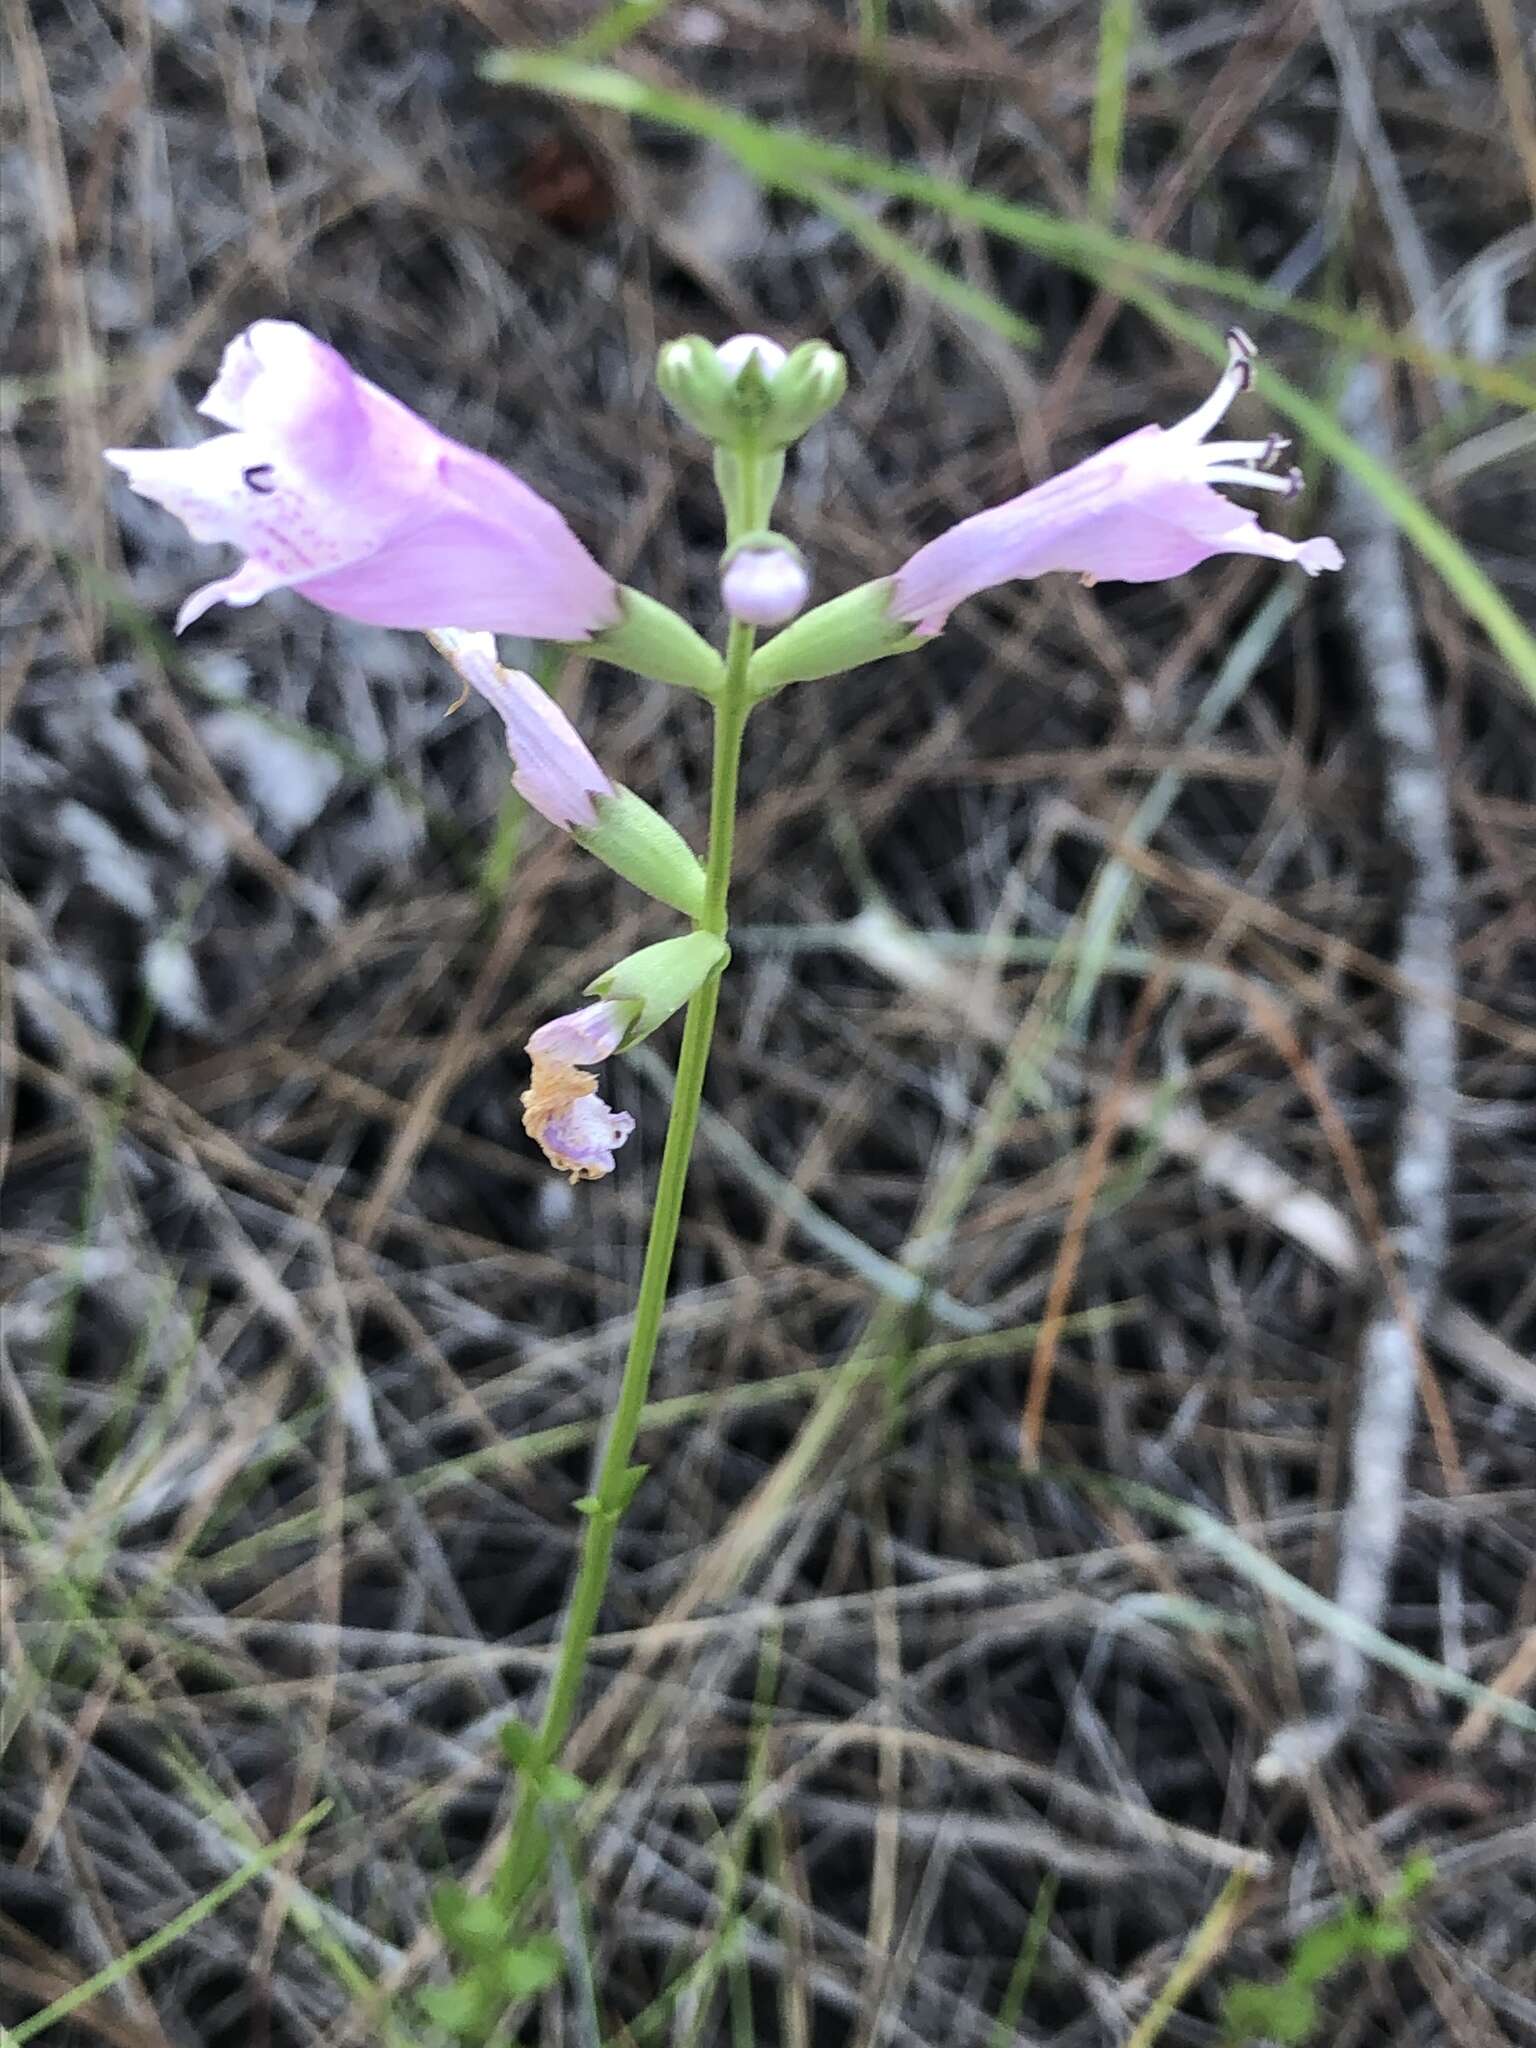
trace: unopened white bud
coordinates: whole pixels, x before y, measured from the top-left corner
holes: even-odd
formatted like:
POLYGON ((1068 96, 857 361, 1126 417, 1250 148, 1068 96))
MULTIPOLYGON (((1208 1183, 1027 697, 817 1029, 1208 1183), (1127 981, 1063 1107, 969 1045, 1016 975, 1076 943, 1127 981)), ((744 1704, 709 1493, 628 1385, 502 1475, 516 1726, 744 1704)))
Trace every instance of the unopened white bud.
POLYGON ((743 623, 762 627, 778 626, 797 616, 810 594, 810 577, 798 554, 785 547, 767 548, 745 547, 731 557, 722 577, 722 596, 730 615, 743 623))
POLYGON ((786 350, 776 342, 759 334, 743 333, 732 337, 718 346, 716 353, 719 361, 733 378, 739 373, 755 353, 764 377, 770 380, 784 365, 788 359, 786 350))

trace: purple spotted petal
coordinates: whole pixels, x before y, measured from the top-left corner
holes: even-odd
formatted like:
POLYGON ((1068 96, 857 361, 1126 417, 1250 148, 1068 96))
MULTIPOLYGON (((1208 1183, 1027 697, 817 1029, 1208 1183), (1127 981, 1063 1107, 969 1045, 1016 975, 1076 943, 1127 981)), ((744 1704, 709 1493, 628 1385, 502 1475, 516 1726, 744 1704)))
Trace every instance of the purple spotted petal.
POLYGON ((582 641, 619 619, 618 590, 553 507, 503 467, 452 440, 351 369, 336 352, 295 323, 263 320, 233 340, 200 409, 233 431, 186 450, 106 450, 136 491, 176 513, 197 540, 231 542, 248 558, 240 568, 193 593, 177 618, 179 631, 217 602, 247 606, 277 588, 291 587, 328 609, 372 624, 420 629, 445 626, 567 641, 582 641))

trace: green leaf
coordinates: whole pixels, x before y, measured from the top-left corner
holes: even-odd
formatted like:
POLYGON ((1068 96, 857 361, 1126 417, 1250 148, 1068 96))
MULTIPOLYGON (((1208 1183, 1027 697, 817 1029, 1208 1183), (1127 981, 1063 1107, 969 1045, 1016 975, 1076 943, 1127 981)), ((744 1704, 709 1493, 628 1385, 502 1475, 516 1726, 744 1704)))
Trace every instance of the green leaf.
POLYGON ((537 1732, 520 1721, 512 1719, 503 1723, 498 1733, 498 1741, 504 1757, 515 1769, 537 1774, 543 1764, 537 1732))
POLYGON ((1362 1952, 1362 1922, 1354 1909, 1347 1909, 1304 1935, 1296 1945, 1288 1972, 1290 1980, 1304 1986, 1320 1983, 1362 1952))
POLYGON ((450 1947, 458 1954, 476 1960, 497 1955, 509 1937, 506 1916, 489 1897, 472 1894, 456 1883, 444 1883, 434 1890, 431 1901, 432 1917, 450 1947))
POLYGON ((508 2000, 532 1996, 549 1987, 561 1973, 563 1958, 557 1943, 551 1937, 537 1936, 507 1950, 498 1963, 499 1989, 508 2000))
POLYGON ((1406 1921, 1395 1917, 1379 1916, 1365 1922, 1361 1930, 1361 1946, 1364 1951, 1378 1957, 1394 1957, 1406 1953, 1414 1940, 1414 1928, 1406 1921))
POLYGON ((574 1774, 552 1766, 545 1773, 540 1782, 540 1792, 544 1798, 554 1804, 572 1806, 580 1804, 586 1796, 588 1788, 582 1780, 574 1774))
POLYGON ((1305 1987, 1289 1981, 1271 1987, 1245 1981, 1230 1988, 1222 2002, 1223 2023, 1231 2042, 1268 2040, 1285 2044, 1285 2048, 1308 2042, 1318 2023, 1317 2001, 1305 1987))
POLYGON ((1391 1894, 1390 1904, 1405 1905, 1433 1882, 1436 1872, 1434 1858, 1427 1854, 1420 1854, 1411 1858, 1405 1863, 1391 1894))
POLYGON ((435 2024, 459 2039, 474 2042, 482 2039, 496 2019, 497 2000, 476 1976, 442 1987, 426 1987, 418 1994, 422 2009, 435 2024))
POLYGON ((649 1471, 649 1465, 641 1464, 628 1467, 622 1482, 616 1511, 620 1519, 626 1514, 649 1471))

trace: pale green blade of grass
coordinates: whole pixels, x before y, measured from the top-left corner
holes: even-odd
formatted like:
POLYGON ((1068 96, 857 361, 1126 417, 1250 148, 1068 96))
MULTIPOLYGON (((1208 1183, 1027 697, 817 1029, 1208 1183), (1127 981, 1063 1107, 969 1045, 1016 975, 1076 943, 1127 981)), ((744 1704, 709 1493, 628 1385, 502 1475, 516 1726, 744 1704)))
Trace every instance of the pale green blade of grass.
MULTIPOLYGON (((979 1332, 990 1327, 991 1318, 983 1311, 959 1302, 932 1286, 925 1275, 877 1251, 827 1213, 762 1158, 725 1117, 705 1106, 699 1127, 706 1140, 766 1200, 792 1220, 808 1238, 850 1268, 885 1300, 908 1308, 922 1301, 934 1319, 960 1331, 979 1332)), ((644 1046, 635 1048, 628 1058, 663 1094, 671 1088, 670 1071, 656 1053, 644 1046)))
POLYGON ((596 21, 570 38, 562 47, 562 55, 574 60, 588 60, 610 56, 662 16, 672 4, 674 0, 615 0, 596 21))
POLYGON ((1122 278, 1149 278, 1211 293, 1231 303, 1312 329, 1367 354, 1413 364, 1513 405, 1536 410, 1536 383, 1517 370, 1434 350, 1413 334, 1389 331, 1376 320, 1272 289, 1231 268, 1206 262, 1084 222, 1075 222, 789 128, 772 127, 694 96, 665 91, 615 68, 576 64, 558 55, 503 49, 484 58, 479 69, 492 82, 520 85, 584 103, 604 106, 717 141, 765 185, 792 191, 809 176, 907 199, 1002 235, 1120 292, 1122 278))
MULTIPOLYGON (((1060 959, 1075 963, 1087 957, 1091 942, 1082 934, 1000 937, 988 932, 955 930, 913 931, 913 941, 938 957, 968 961, 984 958, 1008 965, 1050 966, 1060 959)), ((1151 948, 1117 943, 1106 946, 1094 939, 1102 972, 1140 977, 1162 972, 1173 982, 1197 992, 1238 998, 1245 979, 1239 971, 1194 959, 1161 954, 1151 948)), ((804 952, 857 950, 854 920, 833 924, 743 926, 732 931, 733 953, 754 949, 788 956, 804 952)))
POLYGON ((883 57, 889 33, 888 0, 858 0, 858 7, 861 50, 867 59, 877 61, 883 57))
MULTIPOLYGON (((24 1549, 49 1556, 48 1588, 81 1642, 89 1645, 112 1671, 115 1685, 160 1732, 162 1761, 174 1777, 189 1803, 227 1843, 245 1855, 256 1855, 264 1846, 229 1794, 222 1790, 186 1745, 175 1724, 156 1712, 156 1699, 139 1669, 121 1654, 114 1628, 119 1622, 141 1630, 160 1581, 152 1576, 136 1593, 121 1617, 102 1616, 93 1604, 91 1585, 78 1582, 67 1555, 61 1562, 45 1552, 42 1535, 13 1491, 0 1479, 0 1500, 7 1524, 20 1536, 24 1549)), ((355 1996, 369 1990, 369 1978, 344 1943, 350 1938, 366 1951, 369 1942, 338 1908, 322 1903, 295 1880, 288 1885, 284 1904, 289 1918, 343 1987, 355 1996)), ((48 1675, 28 1656, 4 1703, 6 1740, 48 1686, 48 1675)), ((391 2048, 409 2048, 390 2021, 385 2038, 391 2048)), ((202 1659, 213 1677, 223 1677, 214 1659, 202 1659)))
POLYGON ((808 178, 781 186, 839 223, 877 259, 902 275, 961 317, 990 329, 1023 352, 1035 352, 1042 342, 1038 327, 999 302, 992 294, 953 273, 823 180, 808 178))
POLYGON ((1029 1990, 1037 1970, 1054 1906, 1059 1880, 1054 1872, 1047 1871, 1042 1878, 1022 1944, 989 2039, 989 2048, 1010 2048, 1029 1990))
POLYGON ((1123 146, 1130 52, 1137 19, 1136 0, 1101 0, 1096 80, 1091 123, 1088 189, 1091 213, 1098 222, 1111 222, 1116 206, 1123 146))
POLYGON ((330 1811, 331 1803, 328 1799, 318 1804, 289 1830, 152 1935, 10 2031, 5 2039, 19 2048, 105 1992, 188 1933, 279 1860, 330 1811))
POLYGON ((1241 1915, 1243 1898, 1250 1879, 1239 1871, 1230 1878, 1191 1936, 1167 1981, 1146 2014, 1127 2039, 1125 2048, 1150 2048, 1159 2039, 1183 1997, 1200 1982, 1229 1945, 1241 1915))
MULTIPOLYGON (((690 1990, 695 2015, 686 2035, 676 2048, 708 2048, 706 2033, 715 1983, 722 1971, 728 1971, 739 1946, 734 1936, 745 1918, 740 1903, 751 1844, 758 1822, 757 1807, 767 1785, 772 1714, 777 1690, 781 1632, 766 1630, 759 1652, 744 1794, 731 1828, 721 1841, 715 1900, 717 1927, 690 1990)), ((733 2031, 738 2031, 733 2010, 733 2031)))
POLYGON ((1143 1483, 1109 1477, 1075 1467, 1051 1467, 1046 1476, 1145 1511, 1183 1530, 1254 1585, 1324 1632, 1347 1641, 1367 1657, 1441 1693, 1478 1706, 1526 1733, 1536 1733, 1536 1708, 1475 1681, 1343 1613, 1332 1601, 1307 1586, 1216 1516, 1143 1483))
POLYGON ((477 881, 481 901, 487 911, 494 912, 504 903, 512 883, 528 823, 528 809, 516 790, 509 786, 502 803, 492 838, 481 861, 477 881))

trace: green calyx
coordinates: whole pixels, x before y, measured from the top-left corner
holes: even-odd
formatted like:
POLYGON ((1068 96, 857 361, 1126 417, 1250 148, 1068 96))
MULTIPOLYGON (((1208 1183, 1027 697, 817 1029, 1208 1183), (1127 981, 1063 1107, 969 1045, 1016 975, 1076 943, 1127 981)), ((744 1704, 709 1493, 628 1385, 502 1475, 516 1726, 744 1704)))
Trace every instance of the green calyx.
POLYGON ((648 679, 690 689, 709 697, 717 694, 724 674, 720 655, 687 622, 658 601, 628 587, 620 587, 620 622, 594 635, 579 651, 603 659, 648 679))
POLYGON ((748 671, 753 696, 760 699, 793 682, 820 679, 923 644, 923 638, 889 612, 893 581, 888 577, 859 587, 804 614, 754 653, 748 671))
POLYGON ((720 447, 762 454, 787 447, 837 404, 846 389, 847 373, 844 358, 822 340, 802 342, 775 366, 756 350, 736 369, 703 337, 691 334, 665 345, 658 358, 657 382, 665 397, 686 420, 720 447))
POLYGON ((645 801, 620 784, 610 794, 593 798, 598 821, 592 826, 572 829, 571 837, 587 851, 649 895, 693 919, 702 915, 705 895, 705 872, 692 850, 674 827, 645 801))
POLYGON ((798 439, 839 403, 847 388, 846 360, 826 343, 815 339, 797 346, 772 381, 772 424, 778 446, 798 439))
POLYGON ((592 981, 583 992, 618 1003, 636 1006, 618 1051, 626 1051, 664 1023, 691 998, 709 977, 722 969, 730 956, 726 941, 712 933, 697 931, 648 946, 630 955, 592 981))

